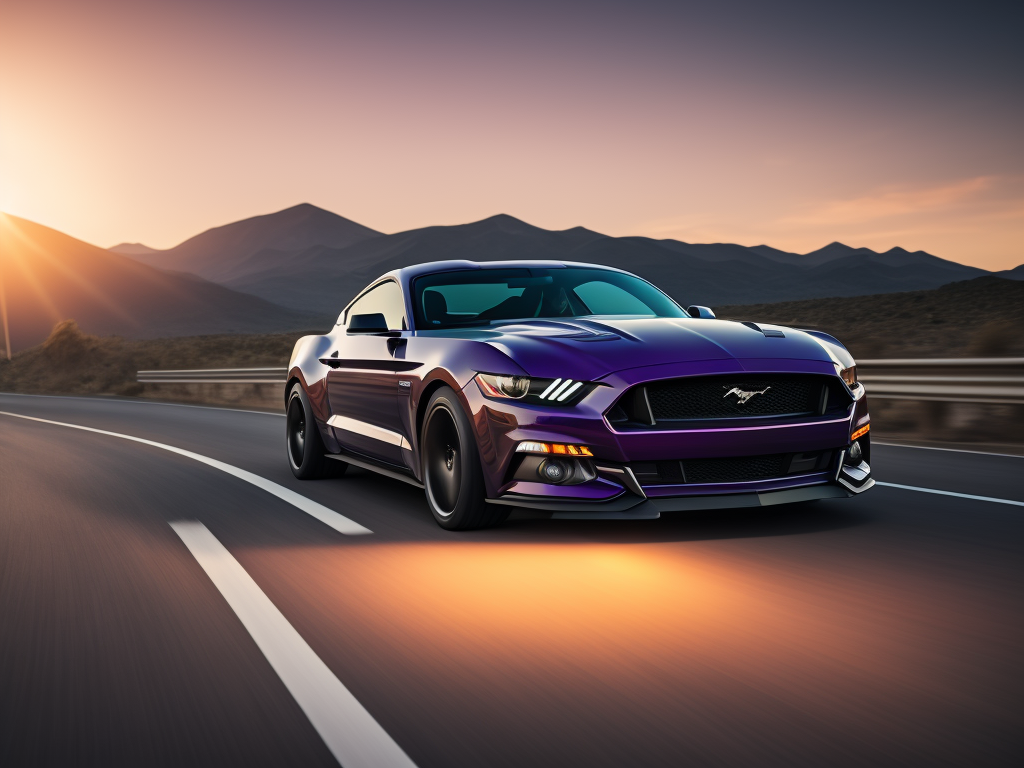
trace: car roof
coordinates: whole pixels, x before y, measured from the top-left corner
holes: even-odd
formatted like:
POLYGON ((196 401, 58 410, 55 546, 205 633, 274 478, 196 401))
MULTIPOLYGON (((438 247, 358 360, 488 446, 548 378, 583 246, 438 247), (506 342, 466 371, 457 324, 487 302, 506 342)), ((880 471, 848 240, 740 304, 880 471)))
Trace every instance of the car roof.
POLYGON ((405 286, 412 279, 423 275, 464 270, 477 270, 519 268, 556 268, 579 267, 598 269, 629 274, 624 270, 603 265, 559 260, 535 260, 493 261, 481 262, 466 260, 449 260, 417 264, 389 272, 388 276, 397 277, 405 286))

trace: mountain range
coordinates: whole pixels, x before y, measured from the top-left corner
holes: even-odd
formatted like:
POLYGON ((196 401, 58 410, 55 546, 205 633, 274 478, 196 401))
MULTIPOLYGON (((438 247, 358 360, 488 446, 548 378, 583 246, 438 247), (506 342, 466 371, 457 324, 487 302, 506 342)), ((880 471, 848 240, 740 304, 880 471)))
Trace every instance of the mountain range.
POLYGON ((257 216, 207 230, 168 250, 156 250, 138 243, 124 243, 109 250, 130 256, 149 265, 182 272, 188 272, 216 282, 227 283, 234 276, 260 271, 289 261, 292 256, 311 247, 342 249, 371 238, 380 237, 380 233, 325 210, 308 204, 302 204, 272 214, 257 216))
POLYGON ((989 273, 920 251, 910 252, 897 247, 883 253, 836 243, 804 255, 762 246, 749 247, 732 244, 698 244, 641 237, 612 237, 580 227, 557 231, 542 229, 505 214, 468 224, 429 227, 391 234, 380 233, 310 205, 301 205, 278 213, 238 222, 203 233, 168 251, 133 256, 151 265, 194 272, 229 287, 296 309, 334 314, 361 288, 382 273, 411 264, 448 259, 464 259, 482 261, 532 259, 570 260, 629 269, 667 291, 683 304, 746 304, 927 289, 989 273))
MULTIPOLYGON (((13 345, 16 350, 42 342, 55 322, 73 317, 85 333, 145 337, 222 333, 252 333, 324 327, 361 288, 388 270, 416 263, 449 259, 486 261, 532 259, 569 260, 625 268, 658 285, 683 304, 738 305, 924 290, 989 274, 984 270, 897 247, 882 253, 835 243, 803 255, 761 245, 699 244, 639 237, 613 237, 580 227, 555 231, 537 227, 505 214, 467 224, 427 227, 387 235, 307 203, 207 230, 170 249, 160 250, 135 242, 104 250, 27 220, 0 214, 0 287, 5 287, 13 345)), ((996 274, 1011 279, 1024 279, 1024 266, 996 274)))
POLYGON ((10 215, 0 214, 0 282, 13 351, 23 350, 45 340, 57 322, 73 318, 87 333, 139 338, 237 332, 254 333, 314 327, 316 320, 307 314, 216 284, 191 274, 162 270, 89 244, 42 225, 10 215))

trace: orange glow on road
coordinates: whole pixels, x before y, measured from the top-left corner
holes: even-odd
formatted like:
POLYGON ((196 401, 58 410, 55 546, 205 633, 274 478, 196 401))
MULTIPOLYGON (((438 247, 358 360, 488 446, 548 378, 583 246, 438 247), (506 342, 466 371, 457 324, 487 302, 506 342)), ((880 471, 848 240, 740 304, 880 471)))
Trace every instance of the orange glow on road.
POLYGON ((599 668, 612 677, 628 676, 653 662, 670 674, 684 674, 689 664, 738 665, 752 678, 775 678, 779 667, 794 664, 810 653, 828 668, 827 674, 845 677, 861 674, 900 676, 912 659, 902 658, 887 635, 873 631, 823 593, 817 605, 810 605, 787 584, 765 581, 765 574, 704 554, 682 556, 672 545, 534 544, 529 545, 477 544, 394 545, 308 551, 260 551, 252 556, 271 561, 275 573, 294 571, 298 561, 302 575, 291 585, 310 602, 309 609, 345 617, 347 630, 374 637, 366 642, 397 644, 422 663, 432 648, 458 647, 465 650, 459 664, 478 671, 495 666, 528 669, 599 668), (836 622, 846 626, 838 635, 832 628, 836 622))
MULTIPOLYGON (((689 727, 723 728, 738 711, 751 719, 734 727, 748 730, 753 722, 774 723, 781 736, 795 718, 833 728, 852 721, 900 749, 934 748, 934 734, 910 732, 893 711, 915 712, 915 717, 944 717, 949 700, 964 696, 964 681, 948 669, 955 661, 933 654, 927 628, 943 612, 934 592, 892 595, 893 574, 845 574, 823 583, 812 563, 805 573, 784 558, 744 559, 742 543, 692 542, 638 544, 463 542, 232 550, 242 564, 317 651, 348 681, 388 679, 415 711, 454 713, 469 719, 514 717, 522 738, 543 740, 543 732, 569 730, 585 743, 601 743, 603 728, 631 729, 640 739, 652 726, 661 739, 689 738, 672 724, 686 722, 689 727), (900 608, 910 600, 918 607, 912 617, 900 608)), ((987 680, 968 685, 981 703, 987 680)), ((442 717, 425 716, 436 728, 442 717)))

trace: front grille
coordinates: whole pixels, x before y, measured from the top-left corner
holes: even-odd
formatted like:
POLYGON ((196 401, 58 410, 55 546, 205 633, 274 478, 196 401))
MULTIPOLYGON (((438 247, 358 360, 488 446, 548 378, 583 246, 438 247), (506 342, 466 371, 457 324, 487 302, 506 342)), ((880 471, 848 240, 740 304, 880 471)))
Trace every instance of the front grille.
POLYGON ((827 382, 824 377, 807 375, 740 375, 689 377, 654 383, 645 386, 651 416, 655 422, 797 415, 803 416, 822 413, 827 382))
POLYGON ((786 473, 789 455, 767 455, 769 456, 740 457, 686 460, 682 462, 684 474, 688 482, 697 484, 749 482, 780 477, 786 473))
POLYGON ((708 458, 650 462, 635 462, 629 465, 640 485, 705 484, 751 482, 778 478, 786 476, 825 471, 830 466, 833 451, 816 451, 807 453, 793 453, 740 457, 708 458))

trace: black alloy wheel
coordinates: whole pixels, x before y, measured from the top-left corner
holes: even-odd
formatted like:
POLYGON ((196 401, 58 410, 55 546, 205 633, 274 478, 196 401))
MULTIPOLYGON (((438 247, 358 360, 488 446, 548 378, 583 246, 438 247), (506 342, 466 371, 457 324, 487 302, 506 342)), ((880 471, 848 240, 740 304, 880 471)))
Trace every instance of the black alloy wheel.
POLYGON ((295 477, 302 479, 310 479, 341 476, 348 466, 343 462, 328 458, 307 396, 301 385, 297 382, 291 390, 289 395, 286 414, 286 450, 291 470, 295 477))
POLYGON ((293 466, 299 466, 303 463, 305 445, 306 423, 301 400, 297 397, 293 397, 289 406, 287 417, 287 440, 290 460, 293 466))
POLYGON ((454 418, 448 408, 442 405, 433 410, 427 422, 425 433, 425 453, 426 487, 436 515, 443 518, 449 518, 457 508, 462 487, 461 444, 454 418))
POLYGON ((508 516, 510 508, 504 505, 488 504, 485 500, 485 486, 478 452, 470 423, 453 390, 443 386, 434 393, 428 404, 423 425, 421 443, 424 485, 428 504, 435 519, 441 527, 450 530, 465 530, 498 524, 508 516))

